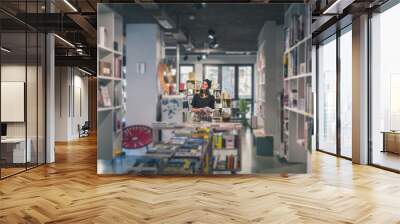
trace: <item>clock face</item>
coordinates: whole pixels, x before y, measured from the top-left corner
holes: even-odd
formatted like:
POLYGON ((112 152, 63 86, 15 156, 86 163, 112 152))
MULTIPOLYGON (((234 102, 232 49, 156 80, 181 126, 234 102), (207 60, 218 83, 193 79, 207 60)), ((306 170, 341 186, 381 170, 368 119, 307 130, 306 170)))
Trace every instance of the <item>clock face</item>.
POLYGON ((123 139, 122 144, 124 149, 136 149, 144 147, 148 145, 152 142, 152 129, 149 127, 141 125, 133 125, 135 126, 130 126, 125 128, 123 131, 123 139))

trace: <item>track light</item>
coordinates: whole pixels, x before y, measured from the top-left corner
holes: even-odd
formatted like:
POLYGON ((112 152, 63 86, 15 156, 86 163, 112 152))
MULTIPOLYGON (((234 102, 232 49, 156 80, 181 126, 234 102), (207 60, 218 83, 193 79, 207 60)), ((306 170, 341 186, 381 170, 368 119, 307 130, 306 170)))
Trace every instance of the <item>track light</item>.
POLYGON ((197 59, 199 62, 202 58, 202 56, 200 55, 199 56, 198 54, 197 59))
POLYGON ((215 38, 210 42, 209 47, 214 49, 219 47, 219 44, 218 44, 216 39, 215 38))
POLYGON ((85 74, 86 74, 90 76, 94 75, 93 74, 83 69, 78 67, 78 70, 85 74))
POLYGON ((7 53, 10 53, 12 51, 4 47, 1 47, 1 49, 0 47, 1 51, 3 51, 7 53))
POLYGON ((70 42, 60 36, 56 34, 53 35, 63 42, 73 48, 75 48, 75 45, 74 45, 70 42))
POLYGON ((189 60, 188 59, 188 55, 185 55, 183 59, 185 61, 189 60))
POLYGON ((206 59, 207 57, 206 53, 205 55, 204 53, 201 57, 202 59, 206 59))
POLYGON ((74 12, 78 12, 78 10, 67 0, 63 0, 65 4, 67 4, 74 12))
POLYGON ((215 31, 211 29, 208 31, 208 38, 210 39, 214 39, 215 37, 215 31))

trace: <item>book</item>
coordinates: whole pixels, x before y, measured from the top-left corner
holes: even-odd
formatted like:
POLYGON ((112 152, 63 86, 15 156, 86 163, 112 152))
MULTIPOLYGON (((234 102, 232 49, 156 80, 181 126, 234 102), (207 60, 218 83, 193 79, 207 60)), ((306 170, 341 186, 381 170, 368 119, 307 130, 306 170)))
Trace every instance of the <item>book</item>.
POLYGON ((111 67, 111 63, 102 61, 99 62, 99 66, 100 72, 98 73, 102 76, 111 76, 112 72, 111 67))
POLYGON ((214 134, 213 137, 213 145, 215 149, 219 149, 222 148, 222 135, 218 134, 214 134))
POLYGON ((171 144, 180 145, 186 144, 184 143, 186 142, 188 138, 186 137, 181 137, 175 136, 173 137, 169 140, 170 145, 171 144))
POLYGON ((170 174, 192 174, 197 173, 195 172, 199 170, 199 162, 193 159, 189 159, 173 158, 175 159, 170 159, 166 165, 163 170, 163 173, 170 174))
POLYGON ((226 149, 234 149, 235 147, 235 136, 233 135, 226 135, 228 136, 224 136, 225 144, 224 144, 226 149))
POLYGON ((116 41, 114 41, 113 46, 115 51, 119 51, 119 43, 116 41))
POLYGON ((114 77, 117 78, 121 78, 121 59, 117 57, 115 57, 114 60, 114 75, 115 73, 114 77))
POLYGON ((167 144, 156 144, 156 145, 149 147, 146 153, 146 155, 154 157, 162 158, 163 157, 168 158, 172 157, 176 149, 176 146, 174 146, 167 144))
POLYGON ((158 172, 158 160, 154 159, 138 159, 134 164, 132 168, 132 171, 136 173, 147 174, 154 174, 158 172))
POLYGON ((109 91, 107 86, 100 86, 99 89, 100 87, 100 91, 102 102, 102 106, 107 107, 111 107, 112 105, 111 98, 109 94, 109 91))
POLYGON ((114 120, 114 122, 113 127, 115 132, 119 131, 120 129, 121 131, 121 117, 119 112, 114 112, 113 116, 114 120))
POLYGON ((107 31, 105 27, 104 26, 100 26, 99 29, 99 45, 101 46, 105 46, 106 40, 107 31))

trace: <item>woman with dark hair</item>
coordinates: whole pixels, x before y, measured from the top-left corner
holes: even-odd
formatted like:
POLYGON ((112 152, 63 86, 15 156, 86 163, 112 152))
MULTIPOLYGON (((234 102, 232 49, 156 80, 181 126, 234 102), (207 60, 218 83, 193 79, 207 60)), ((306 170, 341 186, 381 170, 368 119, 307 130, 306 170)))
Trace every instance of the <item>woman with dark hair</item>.
POLYGON ((199 94, 195 94, 192 101, 192 112, 199 113, 203 112, 207 112, 207 107, 213 109, 215 108, 215 97, 210 94, 209 90, 211 86, 212 82, 210 80, 206 79, 202 82, 200 93, 199 94))

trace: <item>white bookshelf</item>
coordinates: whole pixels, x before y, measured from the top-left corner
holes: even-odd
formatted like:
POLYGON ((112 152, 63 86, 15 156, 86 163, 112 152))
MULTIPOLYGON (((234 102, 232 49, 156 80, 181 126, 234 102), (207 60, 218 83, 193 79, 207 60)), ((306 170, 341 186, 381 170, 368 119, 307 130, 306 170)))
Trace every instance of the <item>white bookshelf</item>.
POLYGON ((285 50, 283 54, 284 58, 283 74, 284 88, 282 127, 282 142, 280 156, 284 158, 289 162, 304 162, 308 161, 308 152, 311 151, 311 139, 310 126, 314 117, 313 106, 312 79, 310 55, 311 44, 310 25, 311 14, 308 7, 292 4, 287 10, 285 14, 285 50))
POLYGON ((97 27, 97 63, 97 83, 98 87, 97 110, 98 115, 97 120, 98 125, 97 136, 98 160, 111 160, 122 151, 122 119, 124 115, 123 104, 123 99, 125 95, 123 91, 125 90, 122 85, 123 77, 122 72, 123 50, 124 41, 123 32, 123 21, 120 15, 104 4, 98 4, 97 27), (104 99, 109 97, 109 101, 104 99))

